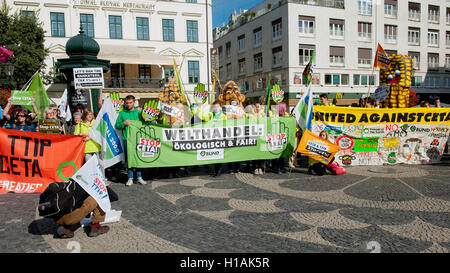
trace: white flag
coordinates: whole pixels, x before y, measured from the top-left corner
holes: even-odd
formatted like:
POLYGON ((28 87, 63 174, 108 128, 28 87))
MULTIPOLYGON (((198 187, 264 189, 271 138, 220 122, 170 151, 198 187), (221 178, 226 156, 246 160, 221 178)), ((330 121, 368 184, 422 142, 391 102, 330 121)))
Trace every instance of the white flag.
POLYGON ((66 88, 60 100, 58 108, 60 111, 60 117, 64 118, 67 122, 71 120, 72 118, 71 112, 70 109, 68 102, 68 97, 67 88, 66 88))
POLYGON ((78 183, 86 192, 96 200, 98 204, 105 213, 111 209, 111 205, 108 193, 102 172, 102 170, 96 155, 94 154, 71 178, 78 183))
POLYGON ((93 124, 88 136, 102 146, 101 157, 105 169, 125 159, 122 136, 121 132, 115 128, 115 125, 118 115, 109 96, 105 100, 96 119, 93 124))
POLYGON ((299 126, 303 131, 307 129, 311 131, 312 120, 313 116, 313 96, 312 92, 311 83, 310 82, 306 91, 302 96, 299 101, 297 105, 295 106, 293 114, 295 115, 297 122, 299 126))

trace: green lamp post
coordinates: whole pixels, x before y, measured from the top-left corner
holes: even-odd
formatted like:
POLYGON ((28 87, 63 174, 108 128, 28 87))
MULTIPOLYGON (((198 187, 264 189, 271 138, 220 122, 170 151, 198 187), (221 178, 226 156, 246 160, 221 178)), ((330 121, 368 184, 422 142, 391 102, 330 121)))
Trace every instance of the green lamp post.
POLYGON ((66 44, 66 52, 69 58, 62 59, 58 59, 55 65, 58 70, 66 75, 67 83, 67 87, 70 107, 73 114, 73 112, 76 105, 80 104, 96 113, 99 113, 101 102, 101 89, 88 89, 76 90, 74 87, 74 82, 73 68, 102 68, 104 73, 108 72, 111 67, 110 61, 106 60, 98 59, 97 56, 100 50, 98 43, 93 39, 85 34, 81 26, 80 28, 79 34, 69 39, 66 44))

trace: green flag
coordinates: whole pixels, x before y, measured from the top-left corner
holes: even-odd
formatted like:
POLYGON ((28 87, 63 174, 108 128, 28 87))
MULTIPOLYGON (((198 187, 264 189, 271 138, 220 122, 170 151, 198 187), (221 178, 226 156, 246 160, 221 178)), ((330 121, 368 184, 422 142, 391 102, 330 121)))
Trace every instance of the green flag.
POLYGON ((271 87, 270 89, 271 84, 270 86, 271 80, 271 75, 269 72, 269 76, 268 83, 266 93, 264 103, 266 107, 266 114, 269 110, 270 100, 270 93, 271 87))
MULTIPOLYGON (((50 103, 50 101, 48 97, 43 83, 41 78, 40 77, 39 73, 36 73, 36 74, 31 83, 26 90, 27 91, 31 91, 33 96, 35 100, 35 104, 39 112, 37 116, 38 119, 42 119, 45 108, 49 107, 50 103)), ((31 105, 26 107, 28 110, 33 111, 33 109, 31 105)))
POLYGON ((306 66, 303 72, 303 80, 305 85, 308 86, 311 81, 312 76, 311 76, 313 69, 313 62, 315 55, 315 51, 313 51, 313 53, 310 59, 310 60, 306 66))

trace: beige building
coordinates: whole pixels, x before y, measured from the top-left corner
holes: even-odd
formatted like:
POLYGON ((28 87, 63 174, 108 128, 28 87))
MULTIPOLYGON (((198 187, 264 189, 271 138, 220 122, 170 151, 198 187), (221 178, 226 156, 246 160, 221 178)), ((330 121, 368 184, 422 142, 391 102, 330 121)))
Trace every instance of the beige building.
POLYGON ((289 105, 293 107, 306 87, 302 82, 302 71, 315 51, 313 82, 313 94, 327 93, 330 99, 341 98, 340 103, 350 103, 373 92, 378 85, 378 69, 372 70, 377 43, 380 43, 387 53, 407 54, 415 60, 413 84, 412 88, 425 100, 430 95, 439 95, 442 102, 450 102, 450 0, 409 1, 405 0, 284 0, 267 0, 262 3, 240 14, 233 14, 228 25, 213 30, 214 46, 219 52, 219 77, 222 81, 235 80, 245 92, 247 97, 259 97, 264 96, 268 74, 288 93, 289 105))
MULTIPOLYGON (((2 0, 4 4, 11 6, 13 10, 29 16, 35 15, 43 25, 45 32, 45 46, 51 50, 46 62, 48 69, 52 68, 59 58, 68 58, 65 52, 65 46, 68 39, 78 34, 81 24, 86 34, 96 40, 101 48, 98 58, 110 60, 112 66, 110 71, 104 75, 105 85, 103 96, 112 92, 119 92, 122 98, 131 93, 137 98, 155 98, 162 88, 167 79, 173 72, 173 58, 180 66, 180 75, 186 91, 191 94, 198 82, 206 85, 211 82, 209 64, 209 53, 212 46, 212 18, 211 0, 85 0, 2 0)), ((65 84, 57 82, 48 87, 49 96, 55 101, 60 97, 65 88, 65 84)), ((142 100, 140 105, 146 101, 142 100)))

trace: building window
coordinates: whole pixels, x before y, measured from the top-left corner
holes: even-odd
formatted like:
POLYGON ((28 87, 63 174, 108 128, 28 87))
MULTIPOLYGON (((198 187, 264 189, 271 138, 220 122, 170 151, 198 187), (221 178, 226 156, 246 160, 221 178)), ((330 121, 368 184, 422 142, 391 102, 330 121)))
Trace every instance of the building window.
POLYGON ((109 15, 109 22, 110 38, 113 39, 122 39, 122 17, 120 16, 109 15))
POLYGON ((50 13, 51 23, 51 32, 53 37, 65 37, 65 30, 64 13, 60 13, 52 12, 50 13))
POLYGON ((358 48, 358 65, 360 66, 369 67, 371 66, 372 54, 372 50, 369 48, 358 48))
POLYGON ((150 83, 151 77, 151 65, 140 65, 138 66, 139 72, 139 79, 140 83, 150 83))
POLYGON ((231 63, 230 63, 226 65, 226 77, 227 81, 229 79, 231 79, 232 75, 231 76, 232 71, 230 70, 232 70, 231 63))
POLYGON ((325 74, 325 85, 348 85, 349 83, 349 74, 325 74))
POLYGON ((223 47, 221 46, 219 47, 218 48, 218 54, 219 60, 222 60, 223 56, 223 47))
POLYGON ((425 79, 424 83, 424 87, 433 88, 439 88, 440 86, 440 77, 436 76, 426 76, 425 79))
POLYGON ((371 15, 372 13, 372 0, 358 0, 358 13, 361 15, 371 15))
POLYGON ((246 73, 245 69, 246 61, 245 63, 245 58, 241 59, 238 62, 238 74, 240 75, 244 75, 246 73))
POLYGON ((337 66, 344 66, 345 53, 345 49, 344 47, 330 46, 330 65, 337 66))
POLYGON ((420 28, 415 28, 409 27, 408 30, 408 44, 411 45, 420 45, 420 28))
POLYGON ((261 53, 254 55, 254 72, 257 72, 262 71, 263 65, 263 60, 262 53, 261 53))
POLYGON ((410 2, 408 4, 408 19, 412 21, 420 21, 421 14, 420 9, 420 3, 416 3, 410 2))
POLYGON ((450 54, 447 54, 445 60, 445 68, 446 70, 450 70, 450 54))
POLYGON ((228 59, 231 55, 231 42, 227 42, 226 45, 226 51, 225 49, 226 56, 228 59))
POLYGON ((428 21, 434 23, 439 23, 439 6, 437 6, 429 5, 428 12, 428 21))
POLYGON ((299 65, 301 66, 305 66, 308 64, 312 57, 315 49, 315 46, 313 45, 304 45, 300 44, 299 47, 299 65))
POLYGON ((276 40, 281 38, 282 34, 282 20, 281 18, 272 22, 272 40, 276 40))
POLYGON ((149 19, 144 17, 138 17, 136 18, 137 32, 137 39, 140 40, 149 40, 149 19))
POLYGON ((372 35, 372 23, 362 22, 358 22, 358 39, 364 41, 371 41, 372 35))
POLYGON ((420 68, 420 52, 408 52, 408 54, 411 58, 413 61, 413 69, 419 70, 418 69, 420 68))
POLYGON ((422 77, 420 76, 415 76, 411 77, 411 86, 416 87, 420 87, 422 84, 422 77))
POLYGON ((368 86, 369 84, 372 86, 376 85, 375 84, 375 78, 373 75, 361 74, 354 74, 353 77, 353 85, 358 86, 368 86))
POLYGON ((439 65, 439 54, 437 53, 428 53, 428 68, 431 69, 438 69, 439 65))
POLYGON ((245 50, 245 35, 240 35, 242 36, 239 36, 237 41, 238 53, 244 52, 245 50))
POLYGON ((384 7, 384 13, 385 17, 396 18, 397 16, 397 1, 395 0, 385 0, 384 7))
POLYGON ((299 28, 299 33, 303 35, 310 36, 312 36, 315 32, 315 19, 314 17, 304 16, 299 16, 298 22, 299 28))
POLYGON ((190 42, 198 42, 198 22, 196 21, 187 20, 186 22, 187 26, 187 41, 190 42))
POLYGON ((446 33, 446 46, 447 48, 450 47, 450 33, 448 30, 446 33))
POLYGON ((446 77, 445 80, 445 86, 443 87, 447 88, 450 88, 450 77, 446 77))
POLYGON ((168 68, 164 70, 164 80, 166 84, 169 83, 169 78, 173 77, 174 75, 174 69, 172 68, 168 68))
POLYGON ((174 20, 172 19, 162 19, 163 40, 164 41, 174 41, 174 20))
POLYGON ((384 32, 385 42, 388 43, 397 43, 397 26, 393 25, 384 25, 384 32))
POLYGON ((282 48, 281 46, 273 49, 272 50, 272 67, 278 67, 282 65, 282 48))
POLYGON ((111 77, 111 82, 110 87, 114 88, 116 87, 120 87, 118 88, 124 87, 125 65, 124 67, 124 64, 111 64, 111 73, 110 71, 111 77))
POLYGON ((330 29, 330 37, 335 38, 344 38, 344 20, 332 19, 330 19, 330 25, 329 23, 330 29))
POLYGON ((21 9, 20 14, 21 16, 25 17, 34 18, 35 16, 35 15, 34 11, 22 10, 21 9))
POLYGON ((429 46, 438 47, 439 45, 439 31, 437 30, 428 30, 428 44, 429 46))
POLYGON ((262 28, 260 27, 258 28, 253 31, 253 35, 254 41, 253 46, 254 48, 259 46, 262 45, 262 28))
POLYGON ((200 82, 199 75, 199 61, 188 61, 188 78, 189 84, 196 84, 200 82))
POLYGON ((85 34, 90 37, 93 38, 95 37, 94 30, 94 16, 91 14, 80 14, 80 23, 85 34))

